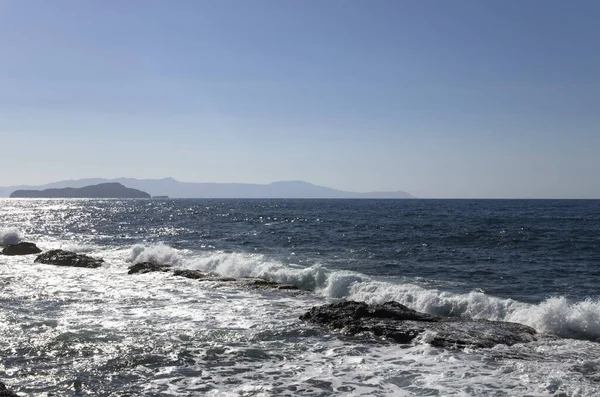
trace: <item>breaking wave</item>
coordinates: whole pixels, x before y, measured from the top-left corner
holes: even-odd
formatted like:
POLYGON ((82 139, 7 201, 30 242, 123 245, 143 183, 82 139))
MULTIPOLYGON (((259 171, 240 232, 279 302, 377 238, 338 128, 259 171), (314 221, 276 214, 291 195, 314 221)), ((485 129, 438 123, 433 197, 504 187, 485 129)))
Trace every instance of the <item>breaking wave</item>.
POLYGON ((329 298, 355 300, 370 303, 380 303, 388 301, 396 301, 418 311, 438 316, 460 316, 469 318, 516 322, 528 325, 540 332, 563 337, 600 341, 600 301, 589 299, 583 301, 573 302, 563 297, 551 297, 537 304, 532 304, 493 296, 477 291, 465 293, 456 293, 427 288, 411 283, 395 283, 375 280, 363 274, 344 270, 331 270, 319 265, 304 267, 284 264, 270 259, 261 254, 214 252, 200 255, 175 249, 164 245, 147 246, 137 245, 131 249, 129 262, 145 261, 195 269, 225 277, 256 277, 278 282, 294 284, 302 289, 310 290, 329 298))
POLYGON ((5 229, 0 229, 0 245, 4 245, 15 244, 19 243, 22 239, 22 237, 20 233, 17 229, 13 228, 7 228, 5 229))
POLYGON ((150 246, 145 246, 140 244, 132 247, 129 257, 126 261, 134 263, 145 262, 175 266, 181 265, 182 260, 182 256, 177 250, 162 244, 150 246))
POLYGON ((562 296, 549 298, 537 304, 524 303, 511 299, 500 298, 476 291, 461 294, 425 288, 414 284, 394 284, 382 282, 370 281, 352 285, 346 299, 377 303, 393 300, 419 311, 439 316, 459 316, 486 320, 515 322, 531 326, 539 332, 551 334, 563 337, 600 341, 600 301, 591 299, 573 302, 562 296))

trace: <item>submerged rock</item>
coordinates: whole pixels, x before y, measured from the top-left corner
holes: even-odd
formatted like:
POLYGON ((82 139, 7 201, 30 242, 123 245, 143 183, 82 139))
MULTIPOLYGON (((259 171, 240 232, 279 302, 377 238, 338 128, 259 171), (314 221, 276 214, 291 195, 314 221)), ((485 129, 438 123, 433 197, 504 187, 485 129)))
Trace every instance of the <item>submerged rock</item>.
POLYGON ((217 277, 215 278, 206 279, 207 281, 211 281, 228 282, 236 282, 240 280, 235 278, 229 277, 217 277))
POLYGON ((34 243, 26 242, 19 242, 21 243, 7 245, 1 252, 4 255, 11 255, 9 256, 21 255, 36 254, 42 252, 34 243))
POLYGON ((255 287, 261 289, 269 289, 290 290, 296 290, 299 288, 292 284, 281 284, 277 282, 261 279, 255 279, 246 284, 251 287, 255 287))
POLYGON ((173 275, 176 276, 184 277, 192 279, 201 279, 206 277, 206 275, 202 273, 198 270, 182 269, 178 269, 173 272, 173 275))
POLYGON ((90 268, 98 268, 104 263, 104 259, 98 259, 85 255, 77 254, 73 252, 66 251, 59 249, 48 251, 36 257, 34 262, 39 263, 61 266, 66 266, 90 268))
POLYGON ((18 397, 18 395, 11 391, 7 389, 5 385, 1 382, 0 383, 0 397, 18 397))
POLYGON ((339 331, 343 334, 353 336, 366 333, 390 341, 404 344, 409 343, 419 335, 424 334, 423 340, 437 347, 490 347, 500 344, 510 345, 535 341, 536 330, 521 324, 481 320, 473 320, 458 318, 441 318, 418 312, 396 302, 389 302, 372 306, 362 302, 343 301, 336 303, 312 308, 306 313, 300 317, 301 320, 320 325, 339 331))
POLYGON ((166 272, 171 269, 171 265, 165 265, 157 264, 149 262, 140 262, 129 267, 128 274, 143 274, 153 272, 166 272))
POLYGON ((299 290, 299 287, 295 286, 297 285, 289 284, 279 284, 274 287, 278 289, 279 290, 299 290))
MULTIPOLYGON (((213 274, 204 273, 199 270, 189 269, 177 269, 172 272, 173 276, 183 277, 204 282, 212 282, 232 284, 241 288, 247 288, 265 290, 298 290, 299 288, 292 284, 280 284, 280 283, 259 278, 244 277, 240 278, 227 277, 223 277, 213 274)), ((143 273, 151 271, 169 271, 171 266, 154 265, 150 263, 142 263, 130 267, 129 274, 138 273, 136 272, 143 273), (133 268, 134 267, 140 266, 140 272, 133 268)))

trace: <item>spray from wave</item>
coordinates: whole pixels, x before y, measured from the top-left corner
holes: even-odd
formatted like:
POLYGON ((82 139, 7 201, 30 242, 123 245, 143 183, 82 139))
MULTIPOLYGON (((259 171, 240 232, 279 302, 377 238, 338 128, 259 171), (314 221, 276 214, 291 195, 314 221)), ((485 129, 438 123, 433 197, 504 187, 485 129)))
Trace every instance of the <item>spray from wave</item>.
POLYGON ((564 297, 555 297, 549 298, 537 304, 531 304, 508 299, 491 296, 481 292, 473 291, 462 294, 446 292, 435 289, 426 289, 414 284, 395 284, 380 282, 371 281, 363 283, 356 283, 352 285, 346 299, 378 303, 393 300, 419 311, 439 316, 460 316, 476 319, 515 322, 531 326, 539 332, 552 334, 563 337, 600 341, 600 301, 589 299, 582 301, 572 302, 564 297))
POLYGON ((4 229, 0 229, 0 245, 4 245, 15 244, 19 243, 22 239, 20 232, 16 229, 12 228, 8 228, 4 229))
POLYGON ((132 247, 127 261, 132 263, 149 262, 155 264, 159 264, 175 266, 181 265, 183 258, 180 252, 168 246, 162 244, 151 246, 146 246, 139 244, 132 247))
POLYGON ((250 277, 261 278, 276 282, 293 284, 302 289, 309 290, 329 298, 363 301, 369 303, 381 303, 389 301, 396 301, 418 311, 438 316, 460 316, 475 319, 516 322, 528 325, 543 333, 553 334, 558 336, 599 341, 600 337, 600 301, 589 299, 577 302, 571 302, 563 297, 552 297, 536 305, 492 296, 476 291, 461 294, 425 288, 411 283, 396 283, 374 280, 363 274, 342 270, 330 270, 318 265, 303 267, 288 265, 270 259, 260 254, 214 252, 202 255, 177 250, 165 245, 146 246, 136 245, 131 250, 128 262, 138 262, 145 261, 201 270, 201 271, 225 277, 250 277))

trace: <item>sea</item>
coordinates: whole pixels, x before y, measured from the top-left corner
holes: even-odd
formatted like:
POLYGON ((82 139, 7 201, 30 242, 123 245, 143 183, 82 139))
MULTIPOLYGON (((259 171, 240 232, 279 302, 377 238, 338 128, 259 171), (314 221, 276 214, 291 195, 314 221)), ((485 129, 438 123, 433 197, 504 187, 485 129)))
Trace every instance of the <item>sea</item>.
POLYGON ((62 248, 106 260, 99 269, 71 268, 34 263, 35 256, 0 256, 0 380, 21 396, 492 396, 600 396, 600 200, 270 200, 164 199, 122 200, 66 199, 0 199, 0 243, 34 242, 43 250, 62 248), (420 338, 404 346, 366 337, 351 337, 299 320, 311 307, 347 299, 375 303, 394 301, 431 315, 518 322, 537 329, 538 341, 518 345, 459 349, 433 347, 420 338), (127 267, 144 260, 233 278, 254 277, 297 286, 299 291, 247 288, 231 282, 190 280, 167 273, 127 274, 127 267))

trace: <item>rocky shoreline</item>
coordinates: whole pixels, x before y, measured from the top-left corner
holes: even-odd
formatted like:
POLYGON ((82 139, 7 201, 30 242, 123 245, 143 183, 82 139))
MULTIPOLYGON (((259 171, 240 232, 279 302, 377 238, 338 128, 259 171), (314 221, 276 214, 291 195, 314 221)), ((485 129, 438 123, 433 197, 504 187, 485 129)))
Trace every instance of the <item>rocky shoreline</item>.
MULTIPOLYGON (((341 335, 358 338, 367 338, 387 343, 407 344, 417 340, 441 348, 489 348, 499 344, 509 345, 536 341, 536 330, 524 325, 515 323, 481 320, 475 320, 457 317, 437 317, 415 311, 397 302, 369 305, 363 302, 341 301, 311 308, 298 318, 303 321, 336 332, 341 335)), ((189 269, 178 269, 166 264, 147 262, 139 262, 128 267, 128 275, 136 275, 154 272, 168 273, 175 277, 182 277, 202 282, 209 281, 229 283, 237 287, 266 290, 299 291, 298 287, 292 284, 283 284, 259 278, 230 278, 189 269)), ((40 254, 35 258, 34 263, 95 269, 106 263, 102 259, 63 250, 50 250, 40 254)), ((5 246, 1 253, 5 255, 30 255, 42 252, 34 243, 19 243, 5 246)))
MULTIPOLYGON (((297 286, 290 284, 283 284, 259 278, 237 278, 223 277, 216 275, 203 273, 198 270, 188 269, 176 269, 169 265, 149 262, 139 262, 128 267, 128 274, 142 274, 154 272, 167 272, 174 276, 187 278, 200 281, 209 281, 233 283, 241 287, 260 289, 287 290, 300 290, 297 286)), ((86 255, 59 249, 44 252, 40 254, 35 258, 34 263, 38 263, 59 266, 77 267, 94 269, 100 267, 106 262, 101 258, 96 258, 86 255)), ((5 246, 1 253, 8 256, 37 254, 42 252, 34 243, 26 242, 22 242, 17 244, 10 244, 5 246)))

